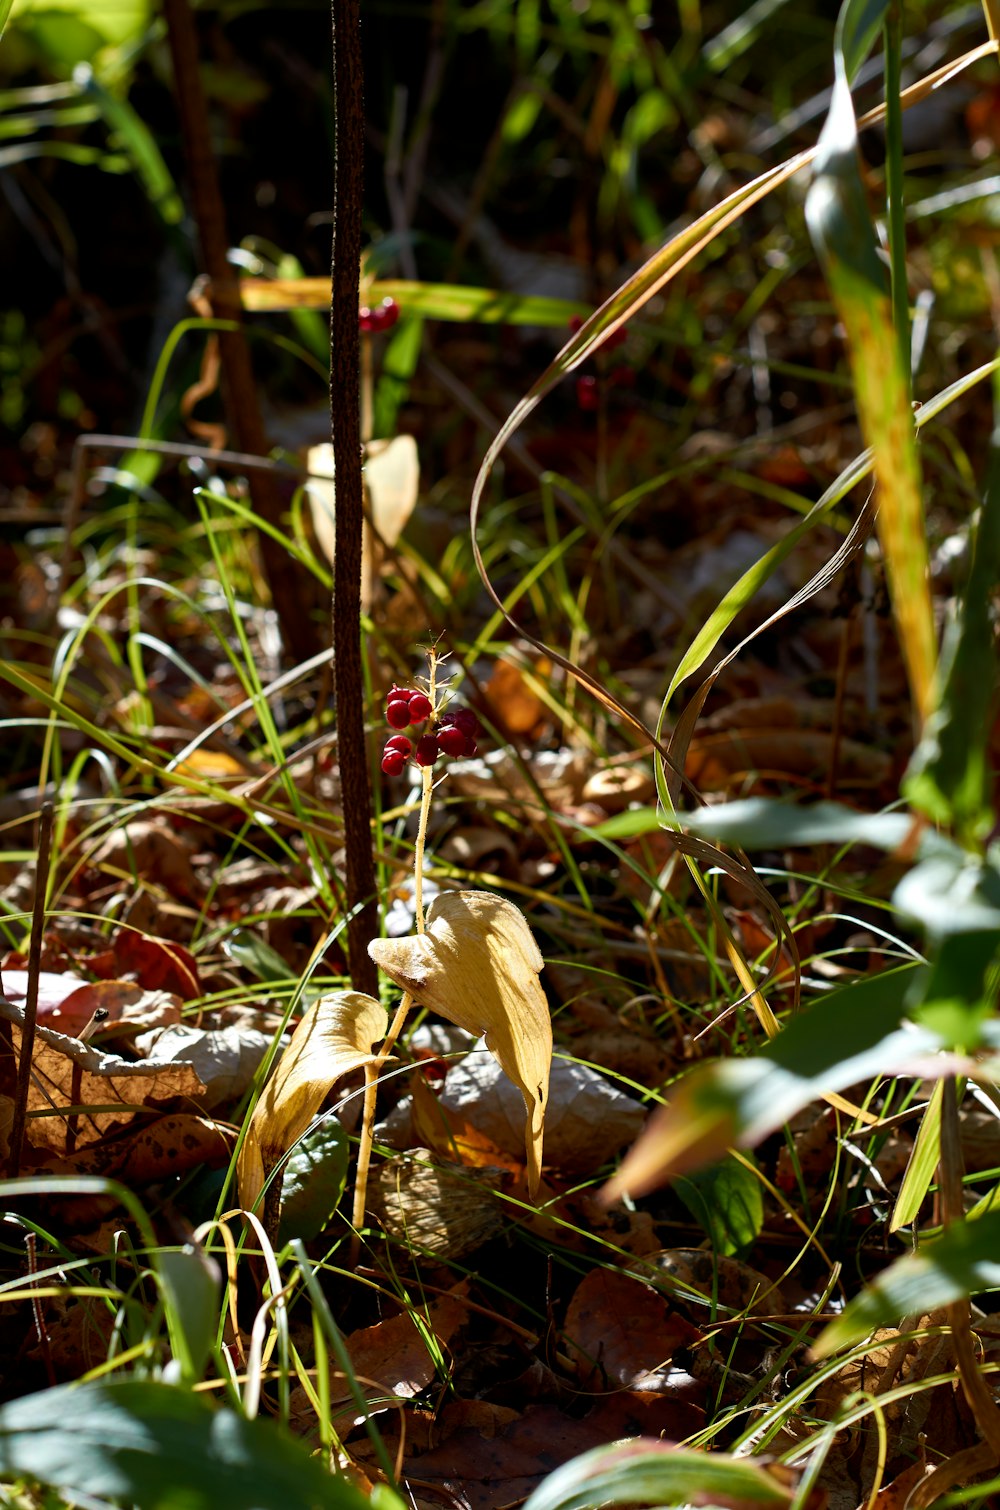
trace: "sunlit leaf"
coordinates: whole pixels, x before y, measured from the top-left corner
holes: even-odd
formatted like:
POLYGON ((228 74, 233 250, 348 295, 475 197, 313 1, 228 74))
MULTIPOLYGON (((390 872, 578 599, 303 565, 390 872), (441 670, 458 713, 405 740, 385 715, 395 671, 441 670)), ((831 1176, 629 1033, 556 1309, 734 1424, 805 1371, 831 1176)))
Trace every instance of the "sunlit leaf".
POLYGON ((246 1210, 254 1207, 269 1173, 307 1127, 336 1080, 373 1061, 372 1046, 387 1034, 387 1013, 375 999, 360 992, 346 991, 319 998, 301 1018, 288 1045, 254 1109, 238 1161, 240 1201, 246 1210))
POLYGON ((492 894, 473 890, 439 893, 428 909, 425 934, 406 938, 374 940, 369 946, 369 954, 400 988, 410 993, 415 1000, 477 1035, 485 1034, 487 1047, 522 1094, 527 1112, 526 1137, 529 1189, 534 1196, 540 1180, 543 1132, 552 1052, 552 1034, 549 1010, 537 976, 544 962, 525 918, 513 904, 492 894))

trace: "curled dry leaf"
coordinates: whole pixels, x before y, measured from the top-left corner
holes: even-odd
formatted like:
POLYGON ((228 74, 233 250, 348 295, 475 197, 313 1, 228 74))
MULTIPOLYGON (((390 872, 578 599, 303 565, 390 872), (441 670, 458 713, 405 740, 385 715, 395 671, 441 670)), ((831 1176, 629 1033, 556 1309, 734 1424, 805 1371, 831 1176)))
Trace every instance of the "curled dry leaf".
POLYGON ((438 894, 428 908, 425 934, 406 938, 373 940, 368 953, 402 990, 459 1026, 486 1037, 486 1045, 508 1077, 519 1087, 526 1107, 526 1143, 529 1191, 534 1199, 540 1184, 544 1122, 552 1053, 552 1032, 548 1006, 537 977, 544 962, 524 915, 512 903, 486 892, 463 891, 438 894))
POLYGON ((374 998, 360 992, 344 991, 317 999, 298 1022, 291 1040, 254 1109, 238 1161, 240 1202, 246 1210, 253 1209, 270 1171, 306 1129, 335 1081, 373 1061, 372 1045, 386 1036, 388 1024, 386 1012, 374 998))

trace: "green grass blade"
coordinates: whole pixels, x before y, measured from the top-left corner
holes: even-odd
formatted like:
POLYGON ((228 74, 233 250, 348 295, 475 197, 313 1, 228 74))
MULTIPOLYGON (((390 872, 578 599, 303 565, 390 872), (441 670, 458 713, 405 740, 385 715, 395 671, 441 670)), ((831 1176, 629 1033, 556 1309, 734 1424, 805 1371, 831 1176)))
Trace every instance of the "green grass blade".
POLYGON ((898 1194, 889 1227, 891 1233, 909 1225, 915 1220, 935 1174, 940 1154, 940 1134, 943 1081, 939 1081, 935 1087, 922 1119, 898 1194))
POLYGON ((671 1506, 689 1503, 708 1503, 736 1510, 753 1510, 790 1505, 791 1490, 769 1476, 764 1468, 745 1459, 681 1449, 665 1442, 640 1438, 584 1453, 550 1474, 528 1499, 523 1510, 583 1510, 602 1505, 622 1504, 671 1506))
POLYGON ((903 792, 909 802, 936 822, 952 824, 959 838, 971 845, 985 838, 993 826, 992 776, 989 749, 998 679, 990 603, 1000 574, 1000 424, 993 433, 987 483, 974 543, 968 580, 959 614, 945 635, 941 673, 941 699, 927 726, 904 779, 903 792))
POLYGON ((807 222, 846 332, 861 427, 872 452, 879 499, 878 527, 895 614, 913 698, 922 725, 934 708, 936 647, 918 457, 909 394, 909 374, 902 365, 889 292, 860 173, 857 130, 849 80, 868 51, 888 8, 884 0, 846 0, 838 22, 835 55, 836 75, 830 111, 818 147, 815 176, 806 201, 807 222))

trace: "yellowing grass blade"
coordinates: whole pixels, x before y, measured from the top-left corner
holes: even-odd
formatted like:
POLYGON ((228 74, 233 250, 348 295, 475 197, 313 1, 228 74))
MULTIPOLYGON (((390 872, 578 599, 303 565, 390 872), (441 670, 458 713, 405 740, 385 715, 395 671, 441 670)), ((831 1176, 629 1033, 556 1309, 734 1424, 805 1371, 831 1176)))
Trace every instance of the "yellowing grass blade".
POLYGON ((487 1046, 504 1072, 520 1089, 526 1106, 526 1143, 529 1191, 534 1198, 540 1182, 544 1121, 552 1053, 552 1031, 548 1006, 538 979, 543 960, 525 917, 513 904, 488 892, 459 891, 439 894, 428 908, 425 934, 405 938, 373 940, 368 953, 392 980, 420 1003, 475 1034, 485 1034, 487 1046))
POLYGON ((269 1080, 253 1112, 239 1157, 237 1168, 241 1206, 248 1211, 255 1205, 268 1174, 307 1128, 333 1084, 343 1076, 374 1061, 372 1046, 386 1036, 388 1026, 387 1013, 377 1000, 361 992, 344 991, 317 999, 301 1018, 273 1076, 269 1080))
POLYGON ((856 124, 849 78, 864 59, 888 9, 887 0, 846 0, 838 20, 835 50, 835 81, 830 110, 817 150, 815 176, 806 201, 807 222, 846 332, 861 427, 871 449, 878 494, 878 528, 893 606, 914 702, 922 724, 929 717, 935 702, 936 647, 918 457, 908 381, 894 329, 888 281, 879 254, 859 168, 856 124))

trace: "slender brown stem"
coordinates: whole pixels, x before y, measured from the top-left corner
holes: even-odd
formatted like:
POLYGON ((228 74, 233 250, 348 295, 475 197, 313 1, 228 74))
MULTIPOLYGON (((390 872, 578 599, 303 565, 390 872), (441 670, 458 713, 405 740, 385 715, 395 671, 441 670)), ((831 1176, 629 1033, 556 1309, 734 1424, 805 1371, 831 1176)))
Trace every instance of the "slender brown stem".
POLYGON ((363 507, 361 430, 360 425, 359 298, 364 138, 363 89, 359 0, 332 0, 334 95, 336 134, 334 173, 331 297, 331 424, 337 499, 333 602, 334 680, 345 840, 348 965, 354 989, 374 995, 378 990, 376 967, 367 954, 367 945, 377 932, 374 864, 371 835, 371 807, 365 731, 360 618, 363 507))
POLYGON ((351 1262, 356 1265, 360 1244, 360 1232, 364 1223, 370 1163, 374 1134, 378 1082, 382 1069, 392 1052, 413 1002, 412 996, 405 992, 378 1055, 365 1069, 365 1091, 352 1214, 354 1233, 352 1240, 351 1262))
POLYGON ((12 1178, 18 1177, 22 1157, 37 1019, 37 1005, 47 890, 51 859, 52 830, 54 809, 52 802, 44 802, 40 810, 34 899, 29 947, 28 966, 20 1055, 10 1138, 9 1170, 12 1178))
MULTIPOLYGON (((242 325, 242 309, 238 285, 228 261, 228 241, 222 197, 212 147, 209 119, 200 75, 198 35, 189 0, 163 0, 193 212, 197 225, 203 266, 211 281, 215 314, 242 325)), ((316 653, 320 646, 318 626, 310 612, 311 580, 288 553, 264 531, 258 533, 261 560, 283 636, 293 657, 302 660, 316 653)), ((223 393, 228 424, 239 450, 261 456, 268 451, 249 350, 241 328, 219 333, 223 393)), ((267 524, 280 528, 283 503, 273 474, 254 472, 249 483, 254 509, 267 524)))

